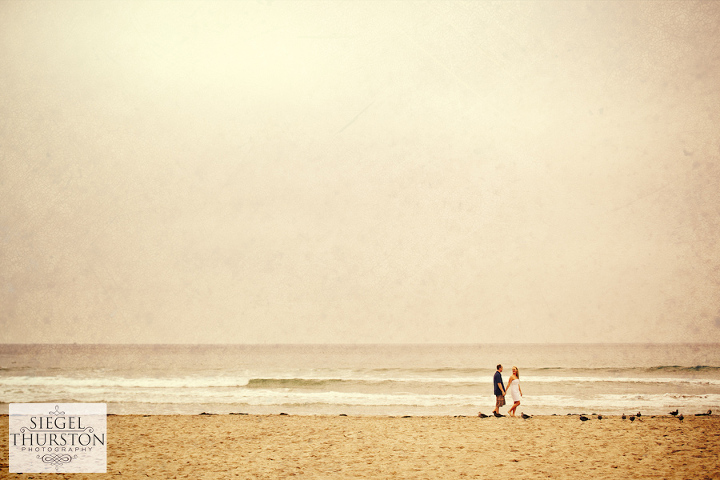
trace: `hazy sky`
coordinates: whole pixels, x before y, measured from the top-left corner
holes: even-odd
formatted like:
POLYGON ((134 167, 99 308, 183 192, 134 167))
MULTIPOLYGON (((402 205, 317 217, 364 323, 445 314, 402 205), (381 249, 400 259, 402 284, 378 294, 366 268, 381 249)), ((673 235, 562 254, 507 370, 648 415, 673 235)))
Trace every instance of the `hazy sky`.
POLYGON ((0 342, 282 343, 331 342, 720 342, 720 2, 286 2, 0 1, 0 342))

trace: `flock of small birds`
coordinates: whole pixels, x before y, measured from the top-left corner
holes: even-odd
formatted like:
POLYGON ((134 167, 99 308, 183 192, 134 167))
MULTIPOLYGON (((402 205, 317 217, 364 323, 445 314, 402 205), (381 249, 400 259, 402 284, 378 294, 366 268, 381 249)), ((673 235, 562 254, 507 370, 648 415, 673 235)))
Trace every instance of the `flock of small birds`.
MULTIPOLYGON (((479 411, 478 416, 480 418, 488 418, 492 416, 499 418, 503 417, 507 417, 504 415, 497 413, 493 412, 493 414, 491 415, 487 415, 479 411)), ((521 412, 520 417, 526 420, 532 418, 532 416, 521 412)))
MULTIPOLYGON (((491 415, 487 415, 479 411, 478 416, 480 418, 488 418, 492 417, 503 418, 507 416, 495 412, 491 415)), ((623 413, 621 417, 624 420, 628 419, 632 422, 634 422, 636 418, 640 418, 642 415, 640 411, 637 414, 628 416, 623 413)), ((677 409, 668 414, 675 417, 682 421, 683 421, 684 417, 677 409)), ((708 410, 707 412, 695 414, 696 417, 705 416, 712 416, 712 410, 708 410)), ((579 419, 583 422, 591 420, 591 418, 583 414, 579 415, 579 419)), ((532 418, 532 416, 521 412, 520 417, 526 420, 532 418)), ((591 416, 596 416, 598 420, 604 419, 603 415, 593 413, 591 416)), ((214 413, 202 412, 198 415, 217 415, 214 413)), ((248 415, 248 413, 230 413, 230 415, 248 415)), ((282 412, 278 415, 285 416, 289 414, 282 412)), ((412 418, 408 415, 401 418, 412 418)), ((340 414, 340 416, 347 416, 347 414, 340 414)), ((151 415, 142 415, 145 417, 149 417, 151 415)), ((116 414, 108 414, 109 417, 116 414)), ((460 417, 464 417, 464 415, 460 415, 460 417)), ((655 416, 650 417, 655 419, 655 416)), ((572 414, 568 414, 570 417, 572 414)))
MULTIPOLYGON (((623 421, 624 420, 628 419, 633 422, 638 418, 642 417, 641 411, 636 414, 628 416, 623 413, 621 417, 623 421)), ((684 421, 684 417, 677 409, 668 414, 677 418, 681 421, 684 421)), ((707 412, 695 414, 695 416, 712 416, 712 410, 708 410, 707 412)), ((579 417, 582 422, 586 421, 591 419, 584 415, 580 415, 579 417)), ((598 420, 602 420, 603 416, 601 415, 597 415, 598 420)), ((650 418, 655 418, 654 416, 650 418)))
MULTIPOLYGON (((623 413, 621 417, 623 421, 624 420, 629 419, 631 423, 643 416, 641 412, 637 412, 637 414, 628 416, 623 413)), ((668 414, 677 418, 681 421, 684 421, 684 416, 677 410, 670 412, 668 414)), ((487 415, 481 412, 478 415, 478 417, 483 418, 488 418, 492 416, 497 417, 505 417, 505 416, 495 412, 491 415, 487 415)), ((696 416, 712 416, 712 410, 709 410, 705 413, 700 413, 694 415, 696 416)), ((584 422, 590 420, 591 418, 585 415, 580 415, 579 419, 584 422)), ((520 417, 527 420, 533 417, 524 413, 521 413, 520 417)), ((604 419, 603 415, 597 415, 597 419, 600 420, 604 419)), ((655 418, 654 416, 650 418, 655 418)))

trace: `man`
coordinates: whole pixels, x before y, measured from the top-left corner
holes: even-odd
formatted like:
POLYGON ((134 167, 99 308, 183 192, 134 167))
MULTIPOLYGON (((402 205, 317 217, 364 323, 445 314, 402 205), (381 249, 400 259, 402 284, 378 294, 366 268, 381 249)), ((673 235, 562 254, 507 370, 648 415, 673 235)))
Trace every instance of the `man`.
POLYGON ((497 364, 497 370, 494 375, 493 381, 494 389, 494 393, 496 397, 496 404, 495 408, 493 412, 496 417, 502 416, 499 412, 499 408, 505 405, 505 395, 506 393, 502 378, 501 372, 504 370, 501 364, 497 364))

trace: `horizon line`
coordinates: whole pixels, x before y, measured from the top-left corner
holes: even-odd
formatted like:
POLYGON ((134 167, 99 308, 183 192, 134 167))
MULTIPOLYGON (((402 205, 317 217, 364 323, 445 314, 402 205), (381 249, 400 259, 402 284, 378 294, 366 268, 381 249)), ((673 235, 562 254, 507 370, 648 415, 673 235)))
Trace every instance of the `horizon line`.
POLYGON ((365 342, 297 343, 288 342, 242 343, 155 343, 145 342, 139 343, 121 342, 117 343, 91 342, 61 342, 57 343, 49 342, 38 343, 34 342, 21 343, 13 342, 0 342, 0 346, 82 346, 478 346, 501 345, 648 345, 669 346, 692 345, 720 345, 720 342, 489 342, 485 343, 475 342, 461 342, 457 343, 447 342, 429 342, 413 343, 389 342, 385 343, 365 342))

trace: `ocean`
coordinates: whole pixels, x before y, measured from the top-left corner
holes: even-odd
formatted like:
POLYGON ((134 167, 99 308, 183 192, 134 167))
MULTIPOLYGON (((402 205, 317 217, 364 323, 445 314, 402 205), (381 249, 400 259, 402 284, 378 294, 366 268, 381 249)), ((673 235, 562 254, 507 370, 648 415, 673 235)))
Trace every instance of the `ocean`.
POLYGON ((507 383, 512 366, 518 366, 523 397, 518 412, 541 415, 578 413, 615 415, 624 413, 665 414, 676 409, 686 414, 720 410, 720 344, 647 345, 619 344, 492 345, 0 345, 0 413, 7 413, 9 403, 62 403, 79 402, 106 403, 110 414, 191 414, 208 413, 370 415, 476 415, 480 411, 490 414, 495 406, 491 380, 498 362, 504 365, 503 379, 507 383))

